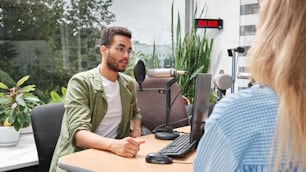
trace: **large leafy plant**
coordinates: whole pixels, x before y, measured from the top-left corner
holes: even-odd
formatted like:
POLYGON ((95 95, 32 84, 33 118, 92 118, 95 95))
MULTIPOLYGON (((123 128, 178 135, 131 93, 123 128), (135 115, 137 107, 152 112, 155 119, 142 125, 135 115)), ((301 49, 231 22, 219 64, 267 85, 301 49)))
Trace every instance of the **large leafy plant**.
MULTIPOLYGON (((178 13, 178 19, 176 27, 176 32, 174 31, 173 16, 173 4, 172 6, 172 16, 171 14, 172 20, 171 28, 172 42, 172 53, 174 58, 175 64, 175 68, 183 70, 187 70, 190 74, 185 76, 181 76, 177 79, 180 86, 182 94, 188 98, 188 99, 192 99, 194 96, 194 81, 196 74, 201 73, 207 73, 209 68, 211 51, 213 46, 213 38, 207 38, 205 30, 202 36, 198 35, 197 31, 195 27, 194 22, 193 24, 190 33, 186 33, 183 37, 181 33, 181 28, 180 17, 178 13)), ((200 13, 200 17, 204 12, 204 7, 200 13)), ((196 7, 194 14, 193 19, 197 11, 196 7)))
POLYGON ((30 124, 31 121, 30 116, 30 112, 33 107, 38 105, 42 103, 39 98, 34 95, 33 93, 35 90, 35 85, 29 85, 23 86, 23 85, 30 77, 31 76, 27 75, 18 80, 16 84, 16 85, 10 88, 6 83, 0 82, 0 90, 1 88, 0 97, 0 126, 5 126, 9 125, 14 127, 16 131, 18 131, 23 127, 30 124))

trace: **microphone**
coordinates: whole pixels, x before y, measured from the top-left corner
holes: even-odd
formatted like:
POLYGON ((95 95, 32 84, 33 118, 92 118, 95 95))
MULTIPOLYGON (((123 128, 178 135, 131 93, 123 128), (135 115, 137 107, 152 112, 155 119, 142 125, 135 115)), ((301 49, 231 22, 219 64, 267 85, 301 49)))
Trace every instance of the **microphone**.
POLYGON ((234 49, 233 50, 239 53, 244 53, 245 49, 242 47, 238 47, 234 49))
POLYGON ((216 87, 221 90, 226 90, 231 87, 232 83, 232 77, 230 75, 226 74, 221 74, 217 75, 214 79, 214 82, 213 82, 216 87))
POLYGON ((227 50, 228 56, 232 57, 233 55, 233 51, 239 53, 244 53, 245 49, 246 48, 240 47, 236 47, 238 48, 228 49, 227 50))
POLYGON ((226 94, 226 90, 231 87, 232 83, 232 78, 231 76, 227 74, 222 73, 218 75, 213 79, 214 86, 214 90, 216 94, 217 101, 221 100, 226 94))
POLYGON ((161 68, 159 69, 149 69, 147 73, 149 77, 161 78, 168 77, 173 77, 179 75, 185 75, 189 73, 187 71, 179 70, 172 68, 161 68))

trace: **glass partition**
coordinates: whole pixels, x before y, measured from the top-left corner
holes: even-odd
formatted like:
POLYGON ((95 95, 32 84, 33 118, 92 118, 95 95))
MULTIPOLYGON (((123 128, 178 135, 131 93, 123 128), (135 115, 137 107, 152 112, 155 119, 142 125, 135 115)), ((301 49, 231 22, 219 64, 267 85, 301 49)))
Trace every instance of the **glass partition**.
MULTIPOLYGON (((151 0, 139 2, 136 0, 126 1, 128 4, 118 0, 77 0, 0 0, 0 81, 1 83, 6 73, 16 81, 25 75, 30 75, 30 79, 28 84, 35 84, 38 96, 47 103, 50 98, 50 92, 54 90, 59 91, 61 87, 65 87, 70 77, 76 73, 97 66, 101 60, 101 56, 99 52, 99 43, 100 33, 103 28, 109 25, 125 25, 133 31, 133 37, 138 38, 133 42, 137 51, 149 54, 153 53, 154 45, 161 50, 166 47, 166 53, 171 45, 171 40, 164 41, 160 43, 166 37, 170 37, 172 33, 168 30, 169 35, 165 35, 171 24, 171 2, 166 2, 162 0, 151 0), (125 23, 137 24, 138 28, 127 24, 125 23), (154 14, 159 11, 158 8, 162 9, 158 15, 154 14), (151 20, 152 24, 144 23, 151 20), (148 41, 148 36, 153 39, 148 41), (156 3, 153 9, 152 3, 156 3), (141 28, 149 30, 147 31, 141 30, 141 28), (133 22, 138 20, 142 22, 133 22), (165 18, 168 22, 164 22, 165 18)), ((179 5, 183 8, 185 0, 176 0, 179 5)), ((184 16, 184 10, 180 13, 184 16)))

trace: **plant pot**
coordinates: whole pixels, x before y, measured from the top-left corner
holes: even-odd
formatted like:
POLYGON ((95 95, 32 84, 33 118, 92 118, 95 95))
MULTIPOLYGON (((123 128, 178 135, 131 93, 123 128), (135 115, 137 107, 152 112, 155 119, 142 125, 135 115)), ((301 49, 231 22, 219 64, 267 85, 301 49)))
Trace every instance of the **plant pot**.
POLYGON ((0 126, 0 147, 11 146, 16 146, 19 140, 20 134, 20 132, 15 130, 13 126, 0 126))

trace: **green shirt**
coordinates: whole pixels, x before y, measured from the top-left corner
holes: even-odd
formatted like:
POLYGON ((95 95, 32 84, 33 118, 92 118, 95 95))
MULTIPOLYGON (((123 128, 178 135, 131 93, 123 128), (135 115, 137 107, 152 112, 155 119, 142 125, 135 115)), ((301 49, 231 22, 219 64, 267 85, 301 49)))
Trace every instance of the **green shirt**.
MULTIPOLYGON (((71 78, 68 84, 67 93, 65 99, 65 113, 63 118, 61 132, 54 153, 50 168, 50 172, 55 172, 64 171, 57 167, 57 164, 59 157, 78 151, 82 150, 82 148, 76 146, 74 142, 74 135, 76 131, 81 130, 95 131, 106 113, 108 106, 102 83, 101 76, 97 67, 88 71, 82 72, 75 75, 71 78)), ((120 86, 120 92, 122 108, 122 120, 118 129, 116 138, 119 139, 129 136, 130 132, 130 120, 135 119, 142 119, 137 105, 134 81, 130 76, 120 73, 117 78, 120 86)))

